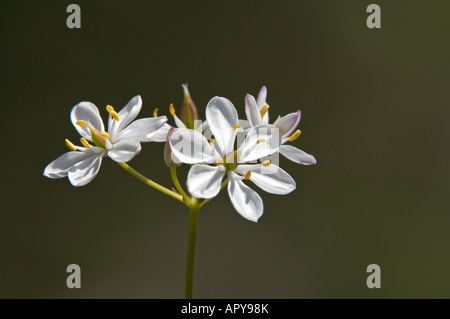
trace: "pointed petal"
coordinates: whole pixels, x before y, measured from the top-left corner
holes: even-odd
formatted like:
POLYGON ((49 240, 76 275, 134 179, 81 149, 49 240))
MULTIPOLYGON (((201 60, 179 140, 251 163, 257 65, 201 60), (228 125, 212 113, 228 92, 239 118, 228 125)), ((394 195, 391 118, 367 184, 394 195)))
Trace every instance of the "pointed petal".
POLYGON ((271 164, 266 166, 259 164, 255 165, 239 165, 234 172, 244 175, 250 170, 251 170, 250 180, 263 190, 269 193, 283 195, 287 194, 291 192, 296 188, 296 184, 293 178, 286 172, 282 169, 276 165, 271 164))
POLYGON ((263 213, 263 202, 260 196, 253 190, 242 182, 238 176, 238 175, 233 172, 229 172, 228 193, 231 201, 234 207, 239 214, 250 221, 257 222, 263 213))
POLYGON ((293 146, 289 145, 282 145, 279 149, 280 154, 281 154, 290 160, 296 163, 306 165, 313 165, 317 163, 317 162, 314 156, 307 153, 293 146))
POLYGON ((233 104, 228 99, 220 97, 215 97, 210 100, 206 108, 206 112, 205 112, 209 127, 221 151, 221 155, 223 156, 231 150, 233 146, 235 137, 235 129, 232 128, 238 124, 238 114, 233 104))
POLYGON ((72 166, 85 159, 91 155, 85 152, 74 151, 70 151, 63 154, 55 160, 48 165, 45 169, 43 175, 50 178, 61 178, 67 176, 68 172, 72 166))
POLYGON ((137 95, 130 100, 125 107, 122 108, 120 112, 118 112, 119 121, 115 121, 110 116, 109 121, 109 133, 113 139, 117 135, 129 124, 134 120, 140 111, 142 106, 142 101, 141 96, 137 95))
MULTIPOLYGON (((266 102, 267 96, 267 90, 266 86, 262 86, 262 87, 259 92, 257 99, 257 103, 259 110, 267 104, 269 104, 266 102)), ((269 110, 268 112, 267 110, 262 119, 262 124, 268 124, 269 122, 269 110)))
POLYGON ((281 143, 281 137, 279 133, 279 129, 273 125, 265 124, 260 125, 250 129, 240 149, 241 154, 240 155, 239 163, 244 163, 249 162, 260 159, 264 157, 272 154, 277 151, 281 143), (264 140, 264 142, 257 143, 262 140, 264 140))
POLYGON ((175 123, 178 128, 186 128, 186 126, 176 114, 173 115, 175 123))
POLYGON ((205 137, 200 132, 189 129, 181 128, 175 130, 169 138, 169 142, 171 147, 172 153, 180 162, 189 164, 204 163, 214 163, 219 157, 217 153, 205 137))
POLYGON ((274 125, 278 127, 283 138, 288 138, 294 131, 297 127, 300 121, 301 115, 300 109, 299 111, 288 114, 283 117, 277 119, 273 124, 274 125))
POLYGON ((226 170, 223 165, 216 166, 212 166, 199 164, 194 164, 191 168, 188 174, 187 181, 187 186, 188 190, 191 194, 197 198, 211 198, 216 196, 220 191, 222 180, 225 174, 226 170))
POLYGON ((261 108, 267 104, 266 100, 267 96, 267 90, 266 86, 262 86, 257 97, 257 105, 261 108))
POLYGON ((150 135, 160 129, 167 121, 167 116, 161 116, 159 117, 145 118, 137 120, 133 122, 122 131, 119 134, 116 138, 116 141, 122 139, 135 139, 141 142, 148 142, 149 140, 147 136, 150 135))
POLYGON ((255 99, 252 95, 248 94, 247 94, 245 98, 245 111, 247 118, 250 124, 250 126, 254 126, 258 125, 262 123, 262 119, 261 115, 260 110, 255 99))
POLYGON ((98 109, 93 103, 87 102, 82 102, 73 107, 71 114, 71 121, 74 126, 81 136, 85 138, 90 141, 92 141, 90 129, 82 127, 76 124, 79 120, 87 122, 85 123, 90 123, 97 129, 104 132, 104 125, 102 120, 98 109))
POLYGON ((166 123, 159 129, 147 135, 147 141, 152 142, 166 142, 167 140, 167 135, 169 131, 172 127, 168 124, 166 123))
POLYGON ((138 154, 141 150, 141 146, 138 140, 132 139, 123 139, 118 142, 114 144, 112 150, 108 151, 108 156, 112 159, 117 162, 128 162, 138 154))
POLYGON ((103 156, 99 155, 95 155, 86 158, 72 167, 71 168, 68 173, 68 178, 72 185, 77 187, 86 185, 94 179, 98 172, 100 168, 103 156))

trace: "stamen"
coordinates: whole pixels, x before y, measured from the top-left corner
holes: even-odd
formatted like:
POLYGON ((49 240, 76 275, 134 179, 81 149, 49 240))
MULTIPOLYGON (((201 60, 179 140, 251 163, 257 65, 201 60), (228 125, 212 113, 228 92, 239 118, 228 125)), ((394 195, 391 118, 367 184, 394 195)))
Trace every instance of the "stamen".
POLYGON ((223 159, 218 159, 216 162, 216 164, 217 166, 223 164, 223 159))
POLYGON ((250 169, 245 175, 244 178, 244 180, 248 180, 251 176, 251 172, 252 173, 250 169))
POLYGON ((266 139, 262 138, 260 139, 258 139, 256 143, 259 144, 266 141, 266 139))
POLYGON ((271 164, 271 161, 270 160, 266 160, 262 162, 263 167, 264 166, 267 166, 271 164))
POLYGON ((263 106, 260 111, 261 117, 263 117, 269 108, 269 105, 267 104, 263 106))
POLYGON ((289 142, 291 142, 295 140, 300 136, 301 132, 302 131, 298 130, 292 134, 288 139, 289 142))
POLYGON ((173 117, 175 114, 175 110, 173 104, 174 103, 170 104, 169 109, 170 109, 170 113, 173 117))
POLYGON ((155 108, 153 112, 153 117, 157 117, 158 115, 158 113, 159 109, 157 108, 155 108))
POLYGON ((111 136, 106 132, 100 132, 100 135, 103 137, 108 138, 111 136))
POLYGON ((83 146, 87 148, 90 148, 91 146, 85 138, 81 138, 80 141, 83 146))
POLYGON ((82 127, 87 128, 88 128, 88 124, 84 121, 82 120, 80 120, 76 122, 76 124, 82 127))
POLYGON ((65 138, 65 143, 68 148, 73 151, 77 151, 76 147, 75 146, 70 140, 66 139, 65 138))
POLYGON ((240 125, 236 125, 231 128, 234 129, 241 128, 241 126, 240 125))
POLYGON ((214 137, 213 139, 212 137, 209 141, 209 143, 211 143, 215 141, 214 137))
POLYGON ((119 117, 118 114, 111 105, 107 105, 106 108, 106 109, 110 114, 116 121, 119 121, 119 117))

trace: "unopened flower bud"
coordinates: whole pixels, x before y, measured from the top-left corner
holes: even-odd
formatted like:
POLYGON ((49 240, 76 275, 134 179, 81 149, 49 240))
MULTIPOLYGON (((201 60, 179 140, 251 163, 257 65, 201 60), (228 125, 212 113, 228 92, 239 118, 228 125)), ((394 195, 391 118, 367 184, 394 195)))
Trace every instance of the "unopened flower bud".
POLYGON ((195 104, 193 101, 189 92, 187 84, 183 84, 182 87, 183 87, 184 95, 183 103, 180 110, 180 115, 179 117, 184 124, 185 124, 187 128, 192 129, 194 129, 194 122, 199 119, 198 114, 198 112, 195 104))

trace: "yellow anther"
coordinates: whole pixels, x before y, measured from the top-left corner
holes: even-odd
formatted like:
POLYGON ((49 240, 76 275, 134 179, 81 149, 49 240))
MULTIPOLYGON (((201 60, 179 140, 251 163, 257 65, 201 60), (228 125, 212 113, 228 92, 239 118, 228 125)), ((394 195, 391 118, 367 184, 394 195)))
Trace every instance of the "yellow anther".
POLYGON ((241 128, 241 126, 240 125, 236 125, 231 128, 234 129, 241 128))
POLYGON ((119 117, 118 114, 111 105, 107 105, 106 108, 106 109, 110 114, 116 121, 119 121, 119 117))
POLYGON ((84 121, 82 120, 80 120, 76 122, 76 124, 82 127, 87 128, 88 128, 88 124, 84 121))
POLYGON ((267 166, 271 164, 271 161, 270 160, 266 160, 262 162, 263 167, 264 166, 267 166))
POLYGON ((170 104, 169 109, 170 109, 170 113, 173 117, 175 114, 175 110, 173 104, 174 103, 170 104))
POLYGON ((100 135, 103 137, 108 138, 111 136, 106 132, 100 132, 100 135))
POLYGON ((90 148, 91 146, 85 138, 81 138, 80 141, 83 146, 87 148, 90 148))
POLYGON ((266 113, 269 108, 269 105, 267 104, 263 106, 260 111, 261 117, 263 117, 266 113))
POLYGON ((119 121, 119 117, 117 113, 118 112, 113 111, 109 113, 111 114, 111 116, 117 121, 119 121))
POLYGON ((302 131, 298 130, 294 132, 288 139, 289 142, 291 142, 295 140, 300 136, 301 132, 302 131))
POLYGON ((159 109, 157 108, 155 108, 153 112, 153 117, 157 117, 158 115, 158 113, 159 109))
POLYGON ((73 151, 77 151, 76 147, 75 146, 72 142, 67 139, 65 139, 65 143, 68 148, 73 151))
POLYGON ((251 176, 251 170, 250 170, 245 174, 244 179, 244 180, 248 180, 251 176))
POLYGON ((258 139, 256 143, 259 144, 266 141, 266 139, 262 138, 260 139, 258 139))
POLYGON ((223 163, 223 159, 219 159, 216 161, 216 165, 224 164, 223 163))
POLYGON ((211 143, 215 141, 214 137, 213 139, 212 137, 209 141, 209 143, 211 143))

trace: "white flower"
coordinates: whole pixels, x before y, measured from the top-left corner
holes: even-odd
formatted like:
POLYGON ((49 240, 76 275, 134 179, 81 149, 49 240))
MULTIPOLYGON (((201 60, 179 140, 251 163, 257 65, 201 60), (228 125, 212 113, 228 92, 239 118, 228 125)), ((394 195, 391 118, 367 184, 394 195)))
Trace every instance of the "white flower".
MULTIPOLYGON (((247 129, 256 125, 269 123, 269 111, 268 113, 269 106, 266 101, 267 95, 267 89, 264 85, 260 91, 256 100, 252 95, 247 94, 245 98, 245 108, 247 119, 247 121, 242 121, 241 125, 247 129)), ((299 137, 302 131, 296 129, 300 121, 301 115, 300 109, 298 111, 286 115, 282 117, 278 117, 273 124, 278 127, 282 136, 282 144, 293 141, 299 137)), ((316 160, 313 155, 311 155, 291 145, 281 145, 278 152, 295 163, 306 165, 311 165, 316 164, 316 160)))
POLYGON ((88 184, 98 173, 103 157, 108 156, 117 162, 127 162, 140 152, 141 148, 140 142, 146 142, 151 141, 154 134, 167 120, 166 116, 139 119, 131 123, 137 117, 142 105, 141 96, 134 96, 121 111, 117 113, 112 106, 106 106, 109 113, 108 126, 108 133, 104 129, 104 125, 98 109, 95 105, 89 102, 81 102, 74 107, 71 112, 71 122, 82 137, 80 141, 83 147, 77 146, 66 139, 66 144, 71 150, 50 163, 44 170, 44 176, 51 178, 57 178, 68 177, 73 186, 82 186, 88 184))
POLYGON ((215 97, 208 104, 206 108, 206 118, 214 138, 209 141, 199 131, 181 128, 175 130, 169 138, 169 142, 173 153, 177 159, 184 163, 193 164, 188 174, 187 185, 189 192, 197 198, 211 198, 217 195, 221 188, 222 180, 226 174, 228 178, 228 193, 231 201, 237 212, 247 219, 256 222, 263 213, 263 203, 261 197, 242 181, 250 180, 262 189, 272 194, 288 194, 296 188, 295 182, 289 174, 269 161, 265 161, 260 164, 246 164, 272 154, 277 151, 281 142, 281 137, 278 133, 278 129, 274 125, 263 124, 251 128, 240 148, 234 152, 234 147, 236 135, 236 129, 239 128, 237 111, 231 102, 225 98, 215 97))

